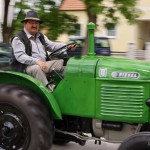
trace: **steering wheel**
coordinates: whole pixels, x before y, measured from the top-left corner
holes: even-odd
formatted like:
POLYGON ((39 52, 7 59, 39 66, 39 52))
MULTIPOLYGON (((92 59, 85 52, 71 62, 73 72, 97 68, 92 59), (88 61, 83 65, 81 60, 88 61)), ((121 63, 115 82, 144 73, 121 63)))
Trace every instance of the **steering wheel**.
POLYGON ((65 50, 66 52, 68 48, 66 48, 70 45, 73 45, 77 43, 75 42, 71 43, 70 43, 66 45, 61 47, 58 49, 57 49, 50 54, 49 53, 49 57, 52 57, 54 54, 56 56, 61 54, 65 52, 65 50))

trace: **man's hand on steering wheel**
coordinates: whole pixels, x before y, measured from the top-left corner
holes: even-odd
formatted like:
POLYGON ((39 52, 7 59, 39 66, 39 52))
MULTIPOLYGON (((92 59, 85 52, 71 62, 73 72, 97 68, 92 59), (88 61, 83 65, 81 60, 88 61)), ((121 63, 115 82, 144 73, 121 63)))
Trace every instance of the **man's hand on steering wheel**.
POLYGON ((74 51, 76 48, 76 43, 75 43, 71 45, 70 45, 66 48, 68 48, 68 50, 74 51))
POLYGON ((61 53, 64 52, 64 50, 66 51, 66 50, 75 50, 76 49, 76 43, 74 42, 74 43, 70 43, 64 46, 63 46, 58 49, 54 51, 49 55, 49 57, 54 55, 59 55, 61 53), (63 50, 63 49, 65 49, 63 50), (59 52, 61 52, 59 53, 59 52))

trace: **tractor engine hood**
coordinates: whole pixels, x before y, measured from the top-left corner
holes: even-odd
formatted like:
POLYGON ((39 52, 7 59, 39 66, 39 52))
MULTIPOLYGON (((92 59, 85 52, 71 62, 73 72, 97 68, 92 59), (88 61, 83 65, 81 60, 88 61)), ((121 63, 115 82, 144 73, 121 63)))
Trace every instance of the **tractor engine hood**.
POLYGON ((105 57, 101 57, 98 62, 97 64, 96 73, 96 78, 104 79, 117 80, 143 80, 150 81, 150 62, 146 62, 139 60, 132 60, 120 58, 105 57))

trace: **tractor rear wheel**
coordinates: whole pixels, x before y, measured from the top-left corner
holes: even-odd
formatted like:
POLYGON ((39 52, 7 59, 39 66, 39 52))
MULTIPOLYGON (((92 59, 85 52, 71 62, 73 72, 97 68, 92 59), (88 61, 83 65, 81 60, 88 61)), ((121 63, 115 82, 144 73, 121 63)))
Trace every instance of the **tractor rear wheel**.
POLYGON ((20 86, 16 85, 6 85, 2 84, 4 85, 0 85, 0 149, 8 150, 13 149, 13 150, 17 149, 24 150, 50 150, 53 140, 54 130, 52 122, 50 115, 43 104, 41 102, 39 98, 39 97, 29 90, 20 86))
POLYGON ((140 132, 131 136, 121 143, 121 144, 118 150, 150 150, 150 133, 148 132, 140 132))

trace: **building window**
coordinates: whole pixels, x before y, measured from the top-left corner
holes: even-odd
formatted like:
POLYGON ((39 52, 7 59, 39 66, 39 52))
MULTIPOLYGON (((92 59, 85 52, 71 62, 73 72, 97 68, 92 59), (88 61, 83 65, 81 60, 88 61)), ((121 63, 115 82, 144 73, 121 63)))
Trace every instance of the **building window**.
POLYGON ((81 24, 77 23, 73 25, 73 27, 75 31, 74 35, 76 36, 80 36, 81 34, 81 24))
POLYGON ((112 28, 106 29, 106 35, 109 37, 116 37, 117 36, 117 32, 115 24, 114 26, 110 27, 112 28))

